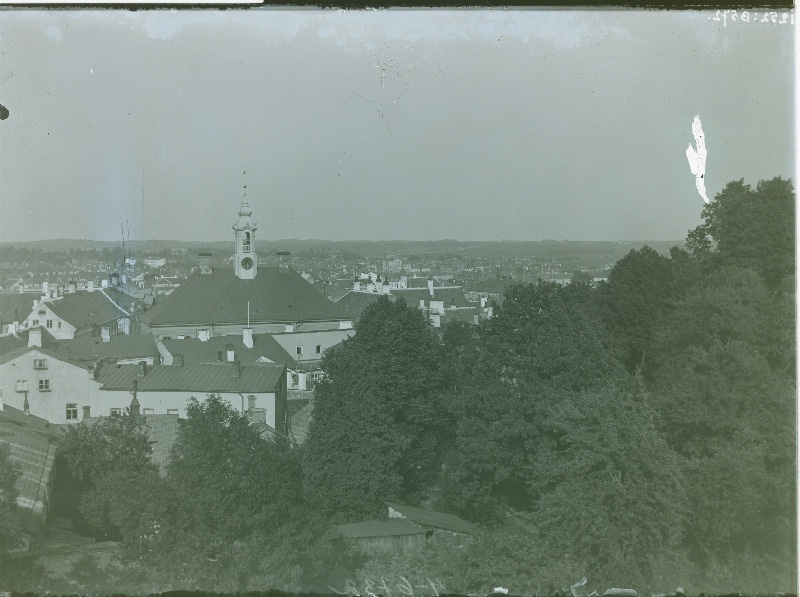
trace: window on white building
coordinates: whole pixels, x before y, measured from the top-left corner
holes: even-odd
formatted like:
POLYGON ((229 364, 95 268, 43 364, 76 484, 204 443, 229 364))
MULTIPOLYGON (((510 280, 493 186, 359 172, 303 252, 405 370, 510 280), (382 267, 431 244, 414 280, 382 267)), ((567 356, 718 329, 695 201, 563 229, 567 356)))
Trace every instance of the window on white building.
POLYGON ((316 354, 322 354, 322 345, 316 345, 316 354))
POLYGON ((170 415, 178 415, 179 413, 178 409, 167 409, 167 414, 170 415))
POLYGON ((302 346, 297 346, 296 349, 296 353, 297 355, 301 355, 303 354, 303 350, 302 346))
POLYGON ((121 416, 122 414, 122 409, 120 408, 111 408, 110 411, 111 416, 121 416))
POLYGON ((152 408, 144 408, 143 410, 143 414, 148 415, 148 414, 150 415, 154 414, 154 409, 152 408))
POLYGON ((66 420, 74 420, 78 418, 78 409, 76 403, 66 403, 66 420))
POLYGON ((37 319, 33 319, 32 322, 32 326, 38 326, 39 324, 39 320, 37 319))
POLYGON ((28 385, 27 380, 17 380, 16 383, 16 391, 19 392, 27 392, 28 390, 28 385))
POLYGON ((34 359, 34 366, 33 364, 34 369, 47 369, 48 367, 47 360, 45 359, 34 359))
POLYGON ((57 323, 57 329, 61 329, 62 327, 62 322, 59 320, 57 323))
POLYGON ((38 382, 38 387, 39 391, 50 391, 50 380, 48 379, 40 379, 38 382))
POLYGON ((51 319, 47 319, 46 322, 46 328, 51 329, 52 329, 53 325, 53 320, 51 319))

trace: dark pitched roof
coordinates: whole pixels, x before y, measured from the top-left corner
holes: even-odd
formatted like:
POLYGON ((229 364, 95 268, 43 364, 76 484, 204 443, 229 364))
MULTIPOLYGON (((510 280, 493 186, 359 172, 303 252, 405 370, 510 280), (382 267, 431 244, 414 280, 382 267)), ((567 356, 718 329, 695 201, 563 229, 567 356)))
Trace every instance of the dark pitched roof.
POLYGON ((41 329, 41 338, 43 347, 53 349, 57 349, 59 341, 54 338, 43 326, 34 326, 36 327, 18 331, 16 335, 8 335, 0 337, 0 355, 15 349, 28 346, 29 334, 30 329, 41 329))
POLYGON ((466 300, 463 289, 459 287, 449 287, 445 288, 434 288, 434 293, 432 297, 427 288, 421 289, 417 288, 411 289, 397 289, 390 292, 398 298, 403 297, 410 306, 418 305, 420 299, 424 299, 426 303, 431 300, 436 301, 444 301, 444 308, 473 306, 466 300))
POLYGON ((35 300, 39 298, 38 296, 29 294, 9 293, 0 293, 0 325, 11 323, 15 321, 22 322, 31 314, 35 300))
POLYGON ((162 344, 171 355, 179 354, 183 355, 185 365, 213 362, 218 360, 218 352, 226 352, 229 344, 233 345, 236 360, 244 364, 254 364, 262 356, 276 363, 292 368, 298 367, 296 361, 270 334, 254 334, 253 339, 253 348, 248 348, 244 345, 242 336, 215 336, 204 342, 197 338, 175 339, 163 339, 162 344))
POLYGON ((133 380, 138 380, 138 388, 139 392, 154 391, 180 391, 205 393, 222 392, 243 392, 251 393, 274 392, 278 389, 284 377, 285 367, 281 365, 267 364, 258 364, 247 366, 240 366, 240 373, 236 375, 236 363, 211 363, 185 366, 156 365, 147 367, 145 376, 140 377, 138 365, 105 365, 100 369, 98 379, 102 385, 101 390, 131 390, 133 380))
POLYGON ((67 322, 79 329, 103 324, 128 315, 125 311, 116 306, 102 290, 92 291, 79 291, 73 294, 66 295, 62 298, 45 302, 54 313, 67 322))
POLYGON ((152 335, 146 333, 140 335, 117 335, 111 336, 109 341, 105 343, 101 337, 86 337, 60 341, 57 348, 57 352, 74 361, 94 362, 101 358, 121 359, 155 357, 160 355, 152 335))
POLYGON ((469 291, 501 294, 507 286, 515 281, 511 279, 488 278, 474 283, 469 286, 469 291))
POLYGON ((388 506, 412 521, 422 526, 431 527, 461 533, 472 534, 474 531, 474 526, 470 523, 454 515, 442 513, 396 503, 389 503, 388 506))
POLYGON ((387 520, 374 520, 338 525, 334 527, 325 534, 325 538, 332 539, 349 539, 413 535, 424 535, 427 531, 413 525, 406 520, 400 519, 391 519, 387 520))
POLYGON ((191 276, 164 300, 164 306, 159 310, 146 311, 142 316, 151 326, 168 325, 206 325, 226 323, 242 323, 247 320, 248 304, 251 323, 344 320, 349 320, 351 315, 329 300, 294 271, 271 267, 259 266, 257 276, 251 280, 238 279, 231 268, 217 269, 208 274, 198 272, 191 276))
MULTIPOLYGON (((384 295, 377 293, 364 292, 351 290, 335 302, 340 306, 350 313, 352 317, 357 319, 366 308, 380 299, 384 295)), ((389 295, 390 300, 395 300, 395 296, 389 295)))

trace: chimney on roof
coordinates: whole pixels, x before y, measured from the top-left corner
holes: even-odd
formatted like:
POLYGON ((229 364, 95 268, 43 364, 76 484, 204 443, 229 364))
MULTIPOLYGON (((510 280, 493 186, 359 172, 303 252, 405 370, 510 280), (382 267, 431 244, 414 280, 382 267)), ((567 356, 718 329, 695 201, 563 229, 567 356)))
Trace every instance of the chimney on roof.
POLYGON ((63 297, 63 287, 61 284, 57 284, 56 287, 56 296, 59 298, 63 297))
POLYGON ((8 332, 13 335, 17 336, 19 329, 19 321, 15 320, 9 325, 9 329, 8 332))
POLYGON ((433 297, 434 295, 434 282, 433 278, 429 278, 427 281, 427 285, 430 296, 433 297))
POLYGON ((26 391, 23 406, 23 410, 26 415, 30 415, 30 407, 27 393, 26 391))
POLYGON ((248 348, 253 348, 254 345, 253 340, 253 328, 243 328, 243 341, 244 345, 248 348))
POLYGON ((234 361, 232 362, 233 366, 234 377, 238 377, 237 378, 241 376, 242 368, 241 363, 238 361, 234 361))
POLYGON ((129 407, 129 415, 133 417, 140 415, 140 404, 137 397, 138 391, 138 381, 134 380, 133 382, 132 391, 133 397, 129 407))
POLYGON ((77 290, 77 285, 75 281, 70 281, 68 284, 68 293, 70 294, 74 294, 77 290))
POLYGON ((101 329, 101 337, 103 342, 106 343, 110 341, 110 328, 107 326, 103 326, 101 329))
POLYGON ((33 328, 29 330, 28 347, 34 347, 32 346, 41 347, 42 345, 42 333, 40 328, 33 328))
POLYGON ((226 347, 227 353, 227 361, 230 362, 234 362, 235 358, 235 352, 233 344, 229 343, 226 347))
POLYGON ((83 419, 87 419, 90 418, 90 405, 86 405, 82 407, 83 411, 83 419))
POLYGON ((49 281, 44 281, 42 284, 42 294, 44 299, 49 299, 50 297, 50 286, 49 281))
POLYGON ((94 280, 89 280, 87 283, 87 290, 90 292, 94 291, 94 280))
POLYGON ((144 361, 140 361, 138 364, 138 377, 145 377, 147 373, 147 363, 144 361))
POLYGON ((198 330, 198 339, 203 342, 207 342, 210 338, 210 330, 208 329, 202 329, 198 330))

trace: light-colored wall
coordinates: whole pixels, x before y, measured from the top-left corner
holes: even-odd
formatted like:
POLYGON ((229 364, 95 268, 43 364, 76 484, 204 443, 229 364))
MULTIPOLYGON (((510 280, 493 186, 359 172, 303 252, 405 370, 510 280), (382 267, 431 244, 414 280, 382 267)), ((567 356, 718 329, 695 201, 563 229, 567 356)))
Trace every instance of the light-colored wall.
POLYGON ((39 300, 34 306, 31 313, 20 325, 21 329, 27 329, 40 325, 44 328, 57 339, 74 339, 76 328, 56 315, 45 302, 39 300), (52 328, 46 325, 48 320, 52 320, 52 328), (43 310, 46 314, 38 314, 43 310))
POLYGON ((319 360, 325 350, 337 345, 355 334, 355 329, 346 330, 312 331, 298 331, 291 333, 272 333, 273 338, 294 358, 299 362, 319 360), (322 353, 316 353, 316 345, 321 345, 322 353), (297 354, 297 346, 302 346, 302 355, 297 354))
POLYGON ((91 372, 78 366, 60 361, 34 349, 9 362, 0 365, 0 385, 4 402, 18 409, 23 409, 25 394, 16 390, 16 380, 28 380, 28 399, 31 414, 41 417, 52 423, 78 422, 82 417, 82 405, 93 406, 94 398, 99 388, 99 384, 93 380, 91 372), (66 421, 66 403, 74 403, 78 405, 78 419, 66 421), (50 391, 39 391, 39 379, 48 379, 50 383, 50 391), (34 369, 35 359, 47 359, 47 369, 34 369))
MULTIPOLYGON (((139 391, 136 398, 140 404, 140 411, 143 415, 146 409, 153 409, 153 414, 167 414, 168 410, 177 409, 179 417, 183 418, 187 417, 186 408, 189 399, 193 397, 202 402, 212 392, 139 391)), ((276 417, 276 393, 219 393, 220 397, 231 405, 237 411, 246 413, 249 405, 248 397, 252 395, 256 397, 256 408, 265 410, 265 422, 275 429, 276 417)), ((92 408, 91 416, 110 416, 112 408, 119 408, 123 409, 129 407, 132 397, 131 391, 122 390, 100 390, 96 408, 92 408)))

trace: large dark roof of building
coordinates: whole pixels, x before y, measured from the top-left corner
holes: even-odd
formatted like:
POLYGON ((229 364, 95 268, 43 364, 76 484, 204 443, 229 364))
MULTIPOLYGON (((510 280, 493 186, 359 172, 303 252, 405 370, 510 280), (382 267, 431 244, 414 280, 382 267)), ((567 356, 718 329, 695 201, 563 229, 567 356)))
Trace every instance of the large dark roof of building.
POLYGON ((336 301, 336 304, 341 306, 350 313, 352 317, 357 319, 366 308, 377 301, 381 296, 389 296, 390 300, 395 300, 394 295, 384 295, 377 293, 353 291, 352 290, 336 301))
POLYGON ((58 341, 58 353, 74 361, 94 362, 101 358, 124 359, 158 357, 160 354, 156 346, 154 338, 151 334, 143 334, 139 335, 112 335, 107 343, 100 337, 87 337, 58 341))
POLYGON ((49 301, 45 301, 48 307, 58 316, 72 325, 79 329, 103 324, 128 315, 125 311, 115 305, 103 291, 97 290, 92 292, 86 291, 79 291, 73 294, 68 294, 59 299, 49 301))
POLYGON ((7 293, 0 293, 0 325, 8 324, 15 321, 20 322, 24 321, 31 313, 35 302, 39 297, 31 294, 7 293))
MULTIPOLYGON (((177 339, 163 339, 162 344, 171 355, 183 355, 184 365, 207 363, 217 361, 220 352, 227 353, 227 345, 233 345, 235 359, 244 364, 256 363, 262 356, 277 364, 285 365, 291 368, 296 368, 297 364, 294 358, 271 336, 267 334, 254 334, 253 339, 253 349, 245 346, 241 335, 231 336, 214 336, 204 342, 197 338, 177 339)), ((227 359, 227 354, 223 354, 223 360, 227 359)))
POLYGON ((217 269, 208 274, 198 272, 193 275, 164 300, 164 305, 160 310, 144 312, 143 317, 152 326, 181 325, 205 325, 229 323, 244 323, 247 319, 249 304, 250 323, 345 320, 351 319, 350 314, 326 298, 294 271, 260 266, 254 280, 240 280, 231 268, 217 269))
POLYGON ((415 507, 394 503, 388 503, 390 507, 410 520, 420 525, 430 527, 461 533, 472 534, 474 531, 474 526, 470 523, 454 515, 437 512, 415 507))
POLYGON ((139 375, 139 365, 105 365, 100 370, 98 380, 103 384, 101 390, 131 390, 133 380, 138 380, 138 391, 152 391, 203 392, 207 393, 220 392, 243 392, 254 393, 275 392, 283 379, 285 369, 283 365, 259 364, 244 366, 237 363, 211 363, 185 366, 167 365, 146 366, 146 373, 143 377, 139 375), (236 365, 239 365, 239 375, 236 374, 236 365))
POLYGON ((426 533, 426 530, 415 526, 406 520, 400 519, 390 519, 388 520, 374 520, 338 525, 334 527, 326 533, 325 537, 329 539, 348 539, 413 535, 421 535, 426 533))

